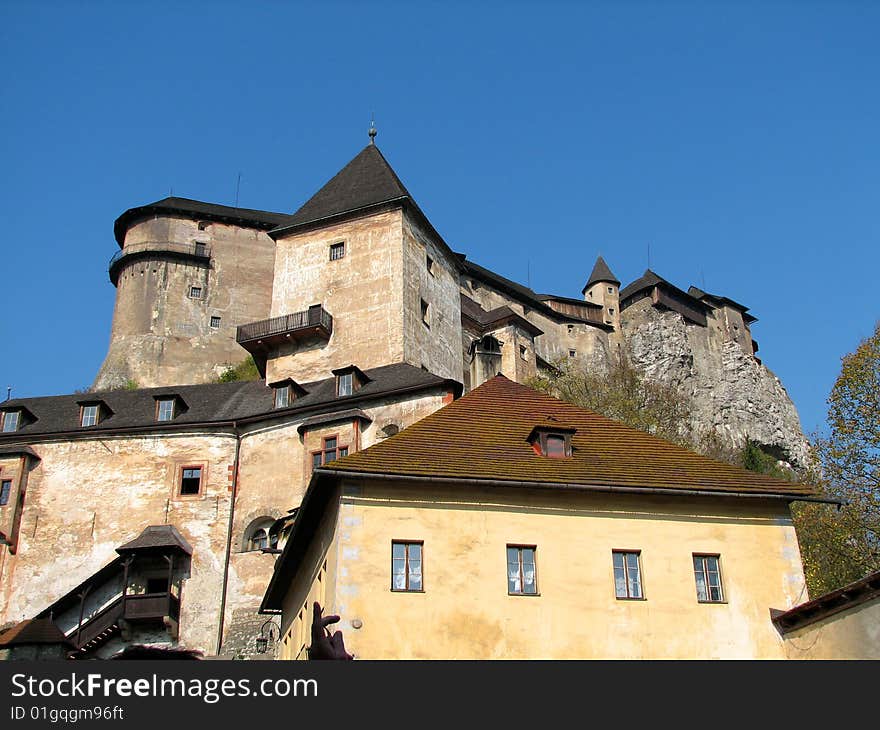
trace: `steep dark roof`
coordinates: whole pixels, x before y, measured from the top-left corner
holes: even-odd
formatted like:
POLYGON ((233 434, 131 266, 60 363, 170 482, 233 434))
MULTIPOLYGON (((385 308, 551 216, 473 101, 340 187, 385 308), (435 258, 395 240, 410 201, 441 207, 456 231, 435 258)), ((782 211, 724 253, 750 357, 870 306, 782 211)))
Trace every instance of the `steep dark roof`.
POLYGON ((413 199, 376 145, 369 144, 289 218, 282 224, 282 228, 301 225, 395 200, 407 198, 413 199))
MULTIPOLYGON (((565 301, 567 298, 537 293, 530 289, 463 258, 459 254, 465 273, 473 278, 484 282, 511 296, 535 310, 540 312, 551 319, 564 322, 585 322, 605 330, 614 330, 611 326, 600 322, 580 317, 567 315, 555 310, 545 302, 554 299, 565 301)), ((594 304, 577 300, 570 300, 587 307, 594 308, 594 304)))
POLYGON ((349 396, 337 396, 335 377, 303 384, 306 394, 295 399, 287 409, 274 409, 274 391, 262 381, 236 382, 110 391, 12 400, 4 402, 4 407, 25 406, 34 413, 36 420, 11 433, 0 433, 0 447, 13 442, 31 441, 35 437, 61 433, 77 433, 86 434, 128 429, 173 430, 193 424, 221 423, 261 417, 272 418, 282 415, 350 408, 356 402, 401 391, 443 386, 456 388, 460 392, 460 384, 439 377, 407 364, 399 363, 365 371, 369 381, 349 396), (90 427, 80 428, 78 401, 103 401, 112 412, 111 416, 90 427), (168 423, 157 423, 155 419, 156 396, 179 395, 187 409, 168 423))
POLYGON ((121 555, 129 552, 168 549, 178 550, 188 555, 192 555, 192 548, 185 539, 173 525, 155 525, 146 527, 138 537, 131 541, 116 548, 117 553, 121 555))
POLYGON ((38 619, 28 619, 20 622, 0 634, 0 648, 21 645, 48 644, 61 644, 74 648, 60 629, 48 618, 40 618, 38 619))
POLYGON ((647 268, 643 275, 629 284, 620 291, 620 297, 621 303, 632 295, 644 289, 660 284, 665 284, 673 288, 677 288, 666 280, 659 276, 647 268))
POLYGON ((601 255, 597 259, 587 283, 581 292, 584 292, 595 283, 600 282, 606 282, 615 284, 619 286, 620 282, 613 274, 601 255))
POLYGON ((692 296, 711 305, 722 306, 729 306, 740 311, 747 323, 757 321, 757 318, 748 313, 749 308, 733 300, 723 296, 708 293, 697 287, 692 285, 688 289, 687 293, 692 296))
POLYGON ((517 384, 499 375, 462 397, 381 443, 332 463, 328 470, 335 472, 527 482, 575 486, 652 488, 672 492, 693 490, 717 493, 742 493, 802 496, 816 495, 815 488, 759 474, 707 458, 665 440, 517 384), (536 426, 556 426, 577 430, 572 438, 573 456, 563 459, 546 458, 536 455, 526 439, 536 426))
POLYGON ((516 312, 508 306, 501 306, 489 311, 485 310, 476 302, 466 295, 460 294, 462 316, 470 319, 474 322, 484 331, 497 328, 510 322, 514 322, 534 336, 542 335, 543 331, 521 315, 516 312))
POLYGON ((269 230, 278 226, 290 218, 290 214, 232 207, 177 197, 169 197, 155 202, 128 210, 118 217, 114 224, 114 235, 120 247, 124 244, 125 233, 133 221, 159 214, 179 214, 186 217, 233 223, 265 230, 269 230))

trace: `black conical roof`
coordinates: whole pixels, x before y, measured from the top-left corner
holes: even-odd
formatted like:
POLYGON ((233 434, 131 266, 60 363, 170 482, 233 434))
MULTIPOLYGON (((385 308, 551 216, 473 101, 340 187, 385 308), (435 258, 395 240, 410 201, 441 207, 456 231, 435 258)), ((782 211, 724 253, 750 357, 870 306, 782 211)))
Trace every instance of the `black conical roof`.
POLYGON ((619 286, 620 282, 613 274, 601 255, 597 259, 588 281, 583 290, 583 292, 597 282, 606 282, 615 284, 619 286))
POLYGON ((390 201, 411 197, 399 178, 376 146, 370 143, 283 224, 283 228, 297 226, 390 201))

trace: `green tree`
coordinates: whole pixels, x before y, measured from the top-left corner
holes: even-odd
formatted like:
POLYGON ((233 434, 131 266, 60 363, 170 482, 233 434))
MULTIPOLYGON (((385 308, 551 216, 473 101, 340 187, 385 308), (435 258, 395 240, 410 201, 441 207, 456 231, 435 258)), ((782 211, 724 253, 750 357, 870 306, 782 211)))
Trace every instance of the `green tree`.
POLYGON ((218 378, 218 382, 250 381, 262 379, 252 356, 249 356, 236 366, 227 368, 222 372, 218 378))
POLYGON ((832 590, 880 569, 880 321, 872 335, 861 342, 855 351, 843 357, 841 371, 828 397, 827 436, 815 439, 818 478, 828 495, 847 501, 841 509, 817 504, 800 504, 795 507, 795 519, 809 587, 813 596, 832 590))

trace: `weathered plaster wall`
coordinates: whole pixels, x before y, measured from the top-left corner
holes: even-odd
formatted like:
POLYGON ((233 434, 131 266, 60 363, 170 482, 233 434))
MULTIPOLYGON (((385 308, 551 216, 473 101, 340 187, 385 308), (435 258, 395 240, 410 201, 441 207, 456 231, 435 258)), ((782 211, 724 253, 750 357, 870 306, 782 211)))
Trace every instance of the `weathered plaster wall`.
POLYGON ((785 635, 785 653, 789 659, 880 659, 880 599, 874 599, 846 611, 838 613, 785 635))
POLYGON ((270 316, 275 317, 306 310, 310 305, 321 304, 333 317, 333 332, 329 341, 321 340, 298 344, 293 342, 276 352, 267 362, 267 383, 291 377, 301 383, 328 377, 332 369, 354 364, 363 369, 404 361, 404 332, 402 211, 394 210, 315 230, 298 233, 277 239, 275 273, 270 316), (332 262, 329 257, 330 245, 345 241, 345 256, 332 262))
POLYGON ((802 433, 797 411, 779 379, 744 348, 744 343, 728 339, 718 321, 710 317, 707 328, 689 322, 677 313, 652 307, 649 299, 643 299, 625 310, 621 319, 625 348, 634 363, 645 370, 648 376, 680 388, 692 405, 692 425, 698 430, 712 428, 732 446, 741 447, 747 437, 765 444, 783 446, 798 464, 807 464, 808 444, 802 433))
MULTIPOLYGON (((344 490, 338 517, 335 600, 328 596, 327 610, 340 614, 347 648, 361 658, 784 658, 783 642, 770 621, 770 608, 792 608, 805 593, 797 539, 785 504, 756 501, 676 499, 496 490, 410 489, 378 485, 348 486, 344 490), (423 540, 424 593, 406 593, 390 591, 391 540, 423 540), (538 596, 507 595, 505 547, 509 544, 536 545, 538 596), (611 550, 640 550, 645 600, 628 601, 615 599, 611 550), (726 603, 700 604, 696 598, 692 553, 720 553, 726 603)), ((324 533, 303 574, 314 575, 315 562, 325 559, 331 540, 324 533)), ((300 609, 303 589, 299 584, 289 597, 290 616, 300 609)))
POLYGON ((33 616, 118 556, 114 548, 136 537, 148 525, 174 524, 193 548, 190 577, 184 581, 181 597, 181 645, 210 650, 215 646, 230 497, 230 470, 234 457, 234 438, 205 433, 161 437, 80 439, 36 444, 32 447, 43 458, 30 475, 17 555, 7 555, 0 581, 0 621, 16 621, 33 616), (179 496, 180 468, 198 464, 203 465, 202 492, 195 496, 179 496))
POLYGON ((108 353, 95 381, 93 389, 100 390, 121 386, 133 379, 140 387, 213 381, 225 367, 241 362, 248 355, 235 341, 236 326, 269 317, 274 261, 274 242, 265 232, 221 223, 203 223, 204 230, 199 230, 197 221, 164 215, 134 224, 127 232, 123 251, 158 250, 151 258, 133 260, 122 268, 119 278, 108 353), (164 243, 193 245, 197 242, 208 244, 212 258, 208 265, 194 261, 169 260, 160 253, 164 243), (202 287, 201 298, 190 298, 190 286, 202 287), (220 317, 220 327, 211 327, 211 317, 220 317))
POLYGON ((461 360, 458 350, 461 327, 461 315, 458 273, 453 262, 409 216, 403 216, 403 295, 404 353, 405 361, 417 367, 424 367, 434 374, 461 382, 462 378, 461 360), (422 300, 428 304, 427 323, 423 321, 421 309, 422 300), (429 272, 427 264, 428 256, 433 261, 429 272))
POLYGON ((476 301, 487 311, 503 306, 508 306, 544 332, 534 340, 534 346, 538 355, 549 363, 561 358, 574 357, 587 364, 607 362, 610 356, 612 345, 608 332, 588 324, 559 322, 522 304, 517 300, 502 293, 484 283, 469 279, 462 279, 461 291, 472 299, 476 301))

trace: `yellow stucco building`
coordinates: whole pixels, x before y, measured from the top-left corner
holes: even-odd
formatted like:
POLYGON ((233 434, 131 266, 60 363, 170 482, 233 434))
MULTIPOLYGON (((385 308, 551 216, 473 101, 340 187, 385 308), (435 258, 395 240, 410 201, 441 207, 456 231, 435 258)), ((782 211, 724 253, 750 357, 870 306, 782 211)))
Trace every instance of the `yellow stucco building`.
POLYGON ((811 487, 781 481, 708 459, 650 435, 544 395, 499 376, 388 440, 315 471, 291 534, 263 600, 263 613, 281 613, 282 659, 306 656, 313 600, 341 616, 347 649, 362 659, 607 658, 786 658, 784 641, 771 616, 807 600, 804 576, 789 504, 796 499, 820 499, 811 487))

